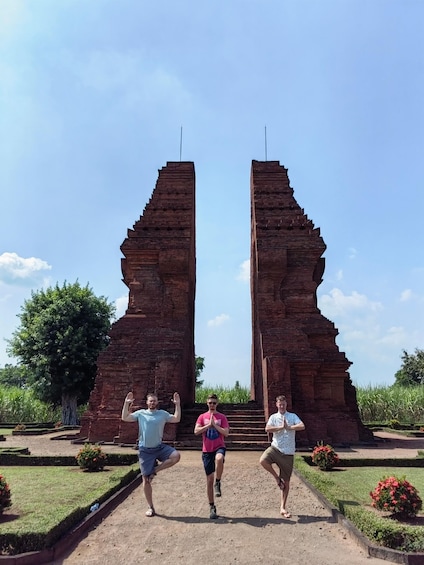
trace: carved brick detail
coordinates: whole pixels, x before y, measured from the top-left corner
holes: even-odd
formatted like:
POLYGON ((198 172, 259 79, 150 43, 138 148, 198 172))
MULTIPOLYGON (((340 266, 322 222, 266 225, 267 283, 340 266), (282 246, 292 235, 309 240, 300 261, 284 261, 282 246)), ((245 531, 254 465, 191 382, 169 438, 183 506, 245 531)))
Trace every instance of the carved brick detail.
POLYGON ((275 410, 275 396, 285 394, 288 400, 289 408, 298 413, 305 422, 306 431, 298 435, 301 443, 313 444, 319 440, 336 443, 370 440, 373 435, 361 424, 356 399, 356 392, 351 382, 348 371, 350 364, 344 353, 340 352, 335 341, 338 332, 333 323, 323 316, 317 306, 316 289, 322 281, 325 264, 322 255, 326 248, 320 233, 295 200, 286 169, 276 161, 263 162, 253 161, 251 171, 251 287, 252 309, 252 363, 251 386, 253 399, 264 405, 266 417, 275 410))
MULTIPOLYGON (((143 406, 147 392, 156 392, 163 408, 173 410, 171 399, 174 391, 179 391, 183 405, 194 402, 195 382, 194 352, 195 264, 195 175, 194 164, 190 162, 170 162, 160 170, 156 186, 142 216, 130 230, 120 249, 125 257, 121 260, 123 279, 129 290, 128 308, 124 316, 114 323, 110 332, 110 343, 98 358, 95 386, 90 396, 88 409, 82 419, 80 437, 87 437, 91 441, 115 441, 119 443, 136 442, 137 432, 136 425, 122 422, 120 418, 123 401, 128 391, 133 391, 138 409, 143 406)), ((165 439, 172 440, 176 434, 176 425, 168 425, 165 432, 165 439)))

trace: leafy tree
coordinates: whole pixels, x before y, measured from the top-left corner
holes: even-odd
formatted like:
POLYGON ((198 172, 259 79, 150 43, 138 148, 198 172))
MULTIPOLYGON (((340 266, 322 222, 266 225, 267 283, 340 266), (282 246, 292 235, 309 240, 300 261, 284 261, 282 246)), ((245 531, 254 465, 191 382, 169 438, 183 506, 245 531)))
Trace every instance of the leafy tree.
POLYGON ((203 370, 205 365, 204 360, 205 362, 204 357, 196 356, 195 359, 195 387, 198 388, 202 386, 203 386, 204 381, 200 380, 200 376, 203 370))
POLYGON ((96 297, 88 285, 82 288, 79 283, 69 284, 65 282, 62 287, 57 286, 31 293, 31 299, 25 301, 18 316, 20 320, 20 326, 13 334, 9 341, 8 352, 18 359, 28 370, 28 381, 40 399, 62 406, 62 424, 74 426, 77 422, 77 406, 86 402, 93 387, 96 371, 96 361, 99 353, 107 344, 111 320, 116 308, 103 297, 96 297))
POLYGON ((415 349, 415 354, 408 354, 407 351, 403 350, 402 359, 402 367, 396 372, 395 377, 396 382, 395 384, 403 386, 409 386, 424 385, 424 350, 420 349, 415 349))
POLYGON ((11 364, 5 364, 5 368, 0 368, 0 385, 11 387, 25 388, 28 379, 27 372, 25 367, 19 366, 15 366, 11 364))

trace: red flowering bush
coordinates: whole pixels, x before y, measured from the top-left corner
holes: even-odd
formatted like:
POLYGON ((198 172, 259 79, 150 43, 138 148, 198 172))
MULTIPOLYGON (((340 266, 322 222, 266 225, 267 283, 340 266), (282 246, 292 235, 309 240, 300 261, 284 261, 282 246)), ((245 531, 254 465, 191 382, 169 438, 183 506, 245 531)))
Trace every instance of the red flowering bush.
POLYGON ((102 471, 106 463, 107 458, 106 454, 102 452, 101 447, 97 445, 93 445, 87 442, 80 450, 77 455, 76 458, 78 464, 83 470, 92 471, 102 471))
POLYGON ((324 445, 323 442, 319 442, 312 452, 312 459, 313 463, 319 467, 320 469, 325 471, 330 470, 339 462, 339 458, 332 446, 328 445, 324 445))
POLYGON ((5 508, 7 508, 11 506, 11 495, 10 488, 4 476, 0 475, 0 514, 2 514, 5 508))
POLYGON ((370 494, 373 501, 372 506, 379 510, 391 512, 394 518, 399 519, 404 519, 410 517, 414 517, 422 509, 422 501, 415 487, 410 484, 404 477, 398 478, 394 476, 384 477, 370 494))

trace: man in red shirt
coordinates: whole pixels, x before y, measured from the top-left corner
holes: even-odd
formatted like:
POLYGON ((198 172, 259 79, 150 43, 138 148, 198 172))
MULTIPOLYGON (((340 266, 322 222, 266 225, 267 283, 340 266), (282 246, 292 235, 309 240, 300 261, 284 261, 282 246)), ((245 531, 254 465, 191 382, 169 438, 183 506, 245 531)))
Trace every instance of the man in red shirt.
POLYGON ((207 480, 207 494, 210 507, 210 519, 218 519, 214 497, 221 497, 221 480, 223 472, 226 451, 225 440, 229 433, 229 425, 226 416, 217 411, 218 399, 216 394, 210 394, 207 399, 208 411, 200 415, 197 420, 194 430, 195 435, 202 434, 203 438, 202 454, 202 458, 207 480))

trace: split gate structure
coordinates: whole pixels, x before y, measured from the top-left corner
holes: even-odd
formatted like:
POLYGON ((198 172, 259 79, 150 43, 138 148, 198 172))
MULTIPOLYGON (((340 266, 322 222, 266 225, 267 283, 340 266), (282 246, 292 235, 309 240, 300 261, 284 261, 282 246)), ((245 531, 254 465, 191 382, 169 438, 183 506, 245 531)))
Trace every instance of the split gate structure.
MULTIPOLYGON (((350 363, 336 345, 337 328, 318 310, 316 290, 323 278, 325 261, 322 256, 326 248, 320 233, 295 200, 286 169, 276 161, 253 161, 251 171, 251 280, 252 326, 251 406, 263 409, 262 431, 270 414, 275 411, 275 396, 286 394, 289 410, 297 413, 305 423, 306 430, 298 434, 298 444, 313 445, 318 441, 333 443, 355 443, 372 440, 372 434, 360 421, 355 391, 348 373, 350 363)), ((194 408, 195 386, 194 357, 194 324, 196 261, 195 236, 195 171, 193 162, 170 162, 161 170, 149 203, 121 246, 123 279, 129 290, 129 303, 125 315, 112 325, 109 346, 99 355, 95 385, 90 397, 88 410, 82 418, 80 437, 93 442, 136 443, 137 428, 119 419, 126 392, 133 391, 136 400, 134 408, 143 407, 147 392, 156 392, 163 408, 173 410, 171 400, 174 391, 180 391, 183 408, 194 408)), ((178 442, 179 429, 184 427, 184 416, 187 411, 183 409, 182 424, 166 426, 165 440, 178 442)))

